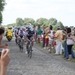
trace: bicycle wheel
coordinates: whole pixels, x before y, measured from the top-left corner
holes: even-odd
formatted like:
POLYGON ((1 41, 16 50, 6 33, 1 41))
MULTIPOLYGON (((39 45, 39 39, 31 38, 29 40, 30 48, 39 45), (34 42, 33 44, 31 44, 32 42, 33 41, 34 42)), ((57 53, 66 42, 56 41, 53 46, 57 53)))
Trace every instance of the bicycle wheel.
POLYGON ((20 51, 23 52, 23 44, 21 40, 20 43, 20 51))
POLYGON ((19 48, 21 52, 21 42, 19 42, 19 48))
POLYGON ((23 43, 21 41, 21 52, 23 52, 23 43))
POLYGON ((32 58, 32 47, 30 45, 30 48, 29 57, 32 58))
POLYGON ((30 46, 28 46, 28 51, 27 49, 28 56, 29 58, 30 46))
POLYGON ((19 49, 21 52, 21 41, 20 39, 18 43, 19 49))

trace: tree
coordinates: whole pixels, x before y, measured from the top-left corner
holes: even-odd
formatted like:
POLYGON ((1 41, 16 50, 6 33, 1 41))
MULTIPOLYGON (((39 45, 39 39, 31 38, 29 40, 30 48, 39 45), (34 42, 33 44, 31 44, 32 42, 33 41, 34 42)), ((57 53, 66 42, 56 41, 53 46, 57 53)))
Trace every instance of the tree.
POLYGON ((64 27, 63 23, 59 21, 57 24, 57 27, 60 27, 62 30, 64 27))
POLYGON ((24 25, 28 24, 26 23, 31 23, 33 26, 35 22, 36 21, 32 18, 25 18, 24 21, 24 25))
POLYGON ((2 22, 2 13, 0 11, 0 26, 2 22))
POLYGON ((17 18, 16 21, 16 25, 18 26, 22 26, 24 21, 23 20, 22 18, 17 18))
POLYGON ((48 22, 49 25, 56 25, 57 24, 57 20, 54 18, 50 18, 48 22))
POLYGON ((5 0, 0 0, 0 12, 3 11, 4 7, 5 3, 6 5, 5 0))
POLYGON ((49 24, 48 23, 48 19, 44 18, 40 18, 36 20, 36 24, 45 25, 49 24))
POLYGON ((2 22, 2 12, 4 8, 5 3, 6 5, 5 0, 0 0, 0 26, 2 22))
POLYGON ((14 23, 10 24, 8 24, 7 27, 14 26, 16 26, 16 24, 14 23))

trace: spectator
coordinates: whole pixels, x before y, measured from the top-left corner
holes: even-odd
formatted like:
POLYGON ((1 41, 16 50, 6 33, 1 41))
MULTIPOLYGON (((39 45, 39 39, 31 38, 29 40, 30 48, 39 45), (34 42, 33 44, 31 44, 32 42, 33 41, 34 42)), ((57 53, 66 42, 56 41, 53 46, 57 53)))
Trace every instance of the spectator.
POLYGON ((45 45, 44 49, 48 49, 49 41, 49 34, 50 30, 48 26, 46 29, 45 38, 45 45))
POLYGON ((62 40, 63 36, 62 29, 61 31, 59 27, 58 27, 54 37, 55 37, 56 41, 56 46, 55 47, 56 53, 55 54, 57 55, 62 54, 62 40))
POLYGON ((43 47, 45 47, 45 39, 46 27, 44 25, 43 30, 43 47))
MULTIPOLYGON (((67 39, 67 29, 69 28, 65 28, 63 32, 64 34, 64 44, 63 42, 64 50, 64 56, 67 60, 69 57, 69 55, 67 45, 66 41, 67 39)), ((74 59, 75 57, 75 55, 73 50, 71 50, 72 56, 74 59)))
POLYGON ((40 24, 38 27, 37 35, 38 43, 40 43, 40 39, 42 32, 41 27, 40 29, 40 24))
POLYGON ((53 36, 54 38, 54 31, 52 26, 50 24, 50 30, 49 37, 50 35, 49 40, 49 48, 50 46, 49 52, 51 53, 52 52, 54 39, 53 36))
POLYGON ((72 48, 73 44, 74 46, 75 41, 71 32, 71 28, 67 28, 67 42, 66 40, 67 44, 67 45, 69 56, 68 60, 71 60, 72 54, 72 50, 71 52, 72 48))
POLYGON ((75 35, 75 26, 74 28, 74 37, 75 35))
POLYGON ((5 29, 3 28, 5 27, 0 27, 0 48, 7 48, 8 44, 1 44, 1 42, 3 38, 5 29))
POLYGON ((37 30, 35 25, 34 27, 34 37, 35 43, 37 40, 37 30))
POLYGON ((3 49, 0 57, 0 75, 6 75, 7 68, 10 60, 9 54, 9 50, 7 49, 4 50, 3 49))

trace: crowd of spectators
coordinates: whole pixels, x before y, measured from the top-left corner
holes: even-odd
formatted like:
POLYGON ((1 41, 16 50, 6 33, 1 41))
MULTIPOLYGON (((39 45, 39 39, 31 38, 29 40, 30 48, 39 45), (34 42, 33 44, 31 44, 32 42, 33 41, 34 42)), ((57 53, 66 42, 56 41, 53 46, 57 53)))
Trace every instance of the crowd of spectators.
POLYGON ((38 39, 37 42, 40 43, 41 39, 42 36, 42 46, 45 50, 46 49, 51 53, 53 53, 54 51, 55 55, 61 55, 64 51, 64 56, 67 60, 71 60, 72 57, 75 58, 75 54, 72 48, 75 43, 75 28, 72 29, 69 27, 62 29, 59 27, 57 27, 57 30, 53 30, 53 26, 51 24, 48 28, 48 25, 47 27, 45 26, 42 28, 41 29, 39 25, 38 29, 35 31, 37 31, 37 35, 36 38, 38 39))

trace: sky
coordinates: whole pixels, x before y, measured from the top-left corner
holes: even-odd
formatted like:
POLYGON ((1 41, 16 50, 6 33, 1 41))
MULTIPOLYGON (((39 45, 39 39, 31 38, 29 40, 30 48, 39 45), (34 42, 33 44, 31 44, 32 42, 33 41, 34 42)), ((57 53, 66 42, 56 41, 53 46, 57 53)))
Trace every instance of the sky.
POLYGON ((64 26, 74 26, 75 24, 75 19, 74 21, 75 17, 75 0, 6 0, 7 5, 5 5, 5 8, 3 12, 3 21, 2 25, 7 25, 8 24, 15 23, 17 18, 23 18, 21 19, 28 18, 33 18, 34 20, 38 20, 37 19, 42 17, 43 18, 47 18, 48 19, 52 18, 56 18, 57 20, 62 22, 64 26))

